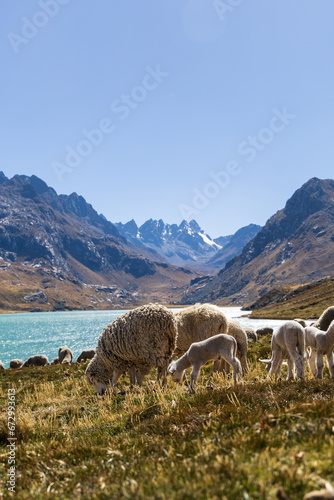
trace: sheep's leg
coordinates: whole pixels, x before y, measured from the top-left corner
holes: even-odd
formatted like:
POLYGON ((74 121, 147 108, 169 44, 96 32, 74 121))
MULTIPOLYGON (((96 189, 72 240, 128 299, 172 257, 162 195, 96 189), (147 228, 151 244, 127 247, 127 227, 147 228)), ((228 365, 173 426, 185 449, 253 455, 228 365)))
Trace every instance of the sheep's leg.
POLYGON ((318 379, 322 379, 323 375, 324 363, 323 359, 323 355, 322 351, 317 351, 317 356, 316 360, 317 372, 316 378, 318 379))
POLYGON ((213 368, 212 373, 217 372, 221 372, 227 374, 229 374, 230 370, 230 367, 223 358, 219 357, 219 358, 215 360, 213 364, 213 368))
POLYGON ((246 373, 250 372, 249 371, 249 366, 247 360, 247 356, 245 355, 241 357, 240 360, 243 372, 246 373))
POLYGON ((191 379, 190 388, 190 392, 195 392, 195 387, 199 376, 201 365, 202 364, 196 363, 198 364, 194 364, 191 373, 191 379))
POLYGON ((228 364, 230 366, 233 368, 233 374, 234 382, 237 382, 237 377, 240 378, 242 377, 242 366, 238 358, 229 355, 225 355, 225 360, 228 364))
POLYGON ((113 372, 112 378, 110 384, 112 388, 115 386, 118 381, 120 376, 121 376, 121 371, 117 370, 114 369, 113 372))
POLYGON ((283 359, 282 355, 282 351, 280 349, 276 350, 276 348, 272 353, 272 360, 270 369, 267 378, 270 378, 272 375, 276 377, 279 377, 281 372, 281 367, 283 359))
POLYGON ((289 357, 291 358, 296 368, 297 374, 297 378, 303 378, 305 373, 305 362, 304 357, 295 350, 295 348, 290 348, 289 344, 287 347, 289 357))
POLYGON ((161 380, 161 384, 163 387, 166 383, 166 380, 167 366, 159 366, 157 370, 157 382, 160 382, 161 380))
POLYGON ((331 378, 334 378, 334 356, 332 351, 330 354, 327 354, 327 358, 328 366, 331 378))
POLYGON ((136 372, 136 380, 137 386, 141 387, 144 377, 145 377, 145 373, 144 373, 139 370, 137 371, 136 372))
POLYGON ((288 367, 288 373, 286 381, 287 380, 294 380, 294 365, 293 361, 289 356, 287 361, 288 367))
POLYGON ((136 384, 136 370, 134 365, 133 364, 130 368, 130 382, 131 386, 137 385, 136 384))
POLYGON ((218 358, 214 361, 212 370, 212 374, 216 372, 220 372, 221 371, 220 366, 221 368, 221 359, 220 357, 218 358))
POLYGON ((317 374, 316 360, 317 354, 315 350, 311 349, 311 354, 308 360, 310 369, 313 376, 316 378, 317 374))

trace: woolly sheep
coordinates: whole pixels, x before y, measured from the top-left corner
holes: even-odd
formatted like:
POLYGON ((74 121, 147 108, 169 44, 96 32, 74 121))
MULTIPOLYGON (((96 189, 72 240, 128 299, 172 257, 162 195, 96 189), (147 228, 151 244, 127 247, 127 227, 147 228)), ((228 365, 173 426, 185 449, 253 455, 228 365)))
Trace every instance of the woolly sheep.
POLYGON ((0 370, 5 370, 6 369, 2 362, 0 360, 0 370))
POLYGON ((162 377, 164 382, 167 367, 174 352, 177 330, 174 314, 164 306, 157 304, 149 304, 137 308, 116 319, 104 329, 99 338, 95 355, 87 367, 86 376, 88 383, 93 386, 100 395, 104 394, 109 383, 113 387, 117 382, 121 374, 130 370, 132 383, 136 377, 138 385, 142 381, 143 375, 147 373, 154 367, 158 368, 158 378, 162 377))
POLYGON ((24 363, 21 367, 22 368, 32 366, 43 366, 48 365, 50 364, 48 359, 46 355, 33 355, 35 356, 30 356, 24 363))
POLYGON ((175 313, 178 333, 177 334, 176 347, 173 358, 184 354, 189 348, 192 343, 201 341, 220 333, 226 333, 228 326, 226 316, 219 307, 211 304, 196 304, 175 313))
POLYGON ((59 358, 57 357, 53 359, 50 364, 53 365, 59 364, 59 358))
POLYGON ((288 363, 288 373, 287 380, 294 379, 294 365, 296 368, 298 378, 303 378, 305 373, 305 360, 304 356, 305 348, 305 334, 304 330, 300 324, 294 321, 287 321, 276 329, 273 334, 271 342, 272 354, 271 360, 259 360, 262 362, 266 363, 269 371, 268 378, 272 375, 276 377, 280 376, 281 368, 283 359, 287 359, 288 363))
POLYGON ((63 346, 59 348, 58 353, 59 363, 62 364, 71 364, 71 363, 73 359, 73 354, 71 350, 68 346, 63 346))
POLYGON ((193 343, 185 354, 177 360, 172 361, 168 368, 168 372, 171 374, 174 381, 180 382, 183 378, 184 370, 192 366, 190 391, 194 392, 201 368, 205 363, 212 360, 223 359, 233 368, 234 374, 234 381, 236 381, 237 376, 241 377, 242 373, 242 369, 240 361, 236 358, 237 348, 237 343, 234 337, 224 334, 219 334, 199 342, 193 343))
POLYGON ((15 369, 17 369, 21 367, 24 363, 24 361, 20 359, 14 359, 10 361, 10 368, 15 369))
POLYGON ((334 347, 334 319, 326 332, 324 332, 314 327, 309 327, 305 328, 306 343, 306 347, 310 347, 311 351, 309 359, 309 365, 312 373, 315 378, 321 379, 323 375, 324 362, 323 361, 323 356, 326 355, 331 379, 334 378, 334 357, 333 353, 334 347))
MULTIPOLYGON (((247 362, 247 355, 248 345, 247 336, 245 331, 239 322, 235 320, 229 320, 227 333, 235 338, 237 343, 237 355, 240 360, 243 371, 246 373, 250 370, 247 362)), ((213 372, 217 371, 222 372, 229 373, 231 367, 222 359, 215 361, 213 367, 213 372)))
POLYGON ((325 331, 327 331, 331 323, 334 319, 334 306, 330 306, 324 311, 323 312, 318 320, 314 323, 312 325, 320 330, 325 331))
POLYGON ((92 359, 94 359, 93 358, 95 354, 95 349, 91 349, 87 350, 83 350, 79 356, 78 357, 76 361, 78 362, 85 361, 92 359))
POLYGON ((257 334, 255 330, 249 327, 245 327, 244 330, 246 334, 248 342, 251 342, 256 343, 258 339, 257 334))
POLYGON ((264 336, 269 334, 273 334, 273 328, 269 327, 264 327, 256 330, 257 335, 260 336, 264 336))

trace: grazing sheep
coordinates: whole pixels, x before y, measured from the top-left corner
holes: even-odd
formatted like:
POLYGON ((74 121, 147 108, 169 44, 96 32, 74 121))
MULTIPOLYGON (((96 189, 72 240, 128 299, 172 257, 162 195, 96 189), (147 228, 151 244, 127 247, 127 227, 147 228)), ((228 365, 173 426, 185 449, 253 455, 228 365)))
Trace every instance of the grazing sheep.
POLYGON ((35 356, 30 356, 24 363, 21 367, 22 368, 32 366, 45 366, 50 364, 47 356, 45 355, 33 355, 35 356))
POLYGON ((334 319, 334 306, 330 306, 323 312, 318 320, 314 323, 312 325, 320 330, 325 331, 327 331, 331 323, 334 319))
POLYGON ((334 347, 334 319, 325 333, 323 331, 314 327, 309 327, 305 328, 306 343, 306 347, 310 347, 311 351, 309 359, 309 366, 314 377, 320 379, 323 377, 323 371, 324 367, 323 356, 327 357, 328 366, 331 378, 334 378, 334 357, 333 353, 334 347))
POLYGON ((298 322, 304 329, 307 325, 306 321, 302 319, 298 318, 297 318, 292 321, 294 321, 298 322))
POLYGON ((264 327, 256 330, 257 335, 260 336, 264 336, 269 334, 273 334, 273 328, 269 327, 264 327))
POLYGON ((137 308, 116 319, 104 329, 98 340, 95 356, 90 362, 86 370, 86 377, 89 384, 93 386, 98 393, 103 395, 109 383, 113 387, 123 373, 130 370, 131 381, 140 384, 144 375, 154 367, 158 367, 158 379, 162 378, 164 383, 167 368, 174 350, 177 331, 176 321, 173 313, 164 306, 157 304, 149 304, 137 308))
POLYGON ((280 377, 281 367, 283 359, 287 359, 288 365, 288 373, 287 380, 294 379, 294 365, 296 368, 298 378, 303 378, 305 373, 305 360, 304 356, 305 346, 305 334, 304 330, 300 324, 294 321, 287 321, 276 329, 273 334, 271 344, 272 352, 272 356, 271 360, 259 360, 262 362, 266 363, 269 370, 268 377, 269 378, 273 375, 276 377, 280 377))
POLYGON ((256 343, 258 339, 257 334, 255 330, 249 327, 245 327, 244 330, 246 334, 248 342, 251 342, 256 343))
POLYGON ((237 376, 241 377, 242 373, 242 369, 240 361, 236 358, 237 348, 237 343, 234 337, 224 334, 219 334, 202 341, 193 343, 188 350, 182 357, 175 361, 172 361, 168 368, 168 372, 171 374, 174 381, 180 382, 183 378, 184 370, 192 366, 190 389, 193 393, 198 379, 201 367, 207 362, 212 360, 223 359, 234 369, 234 381, 236 381, 237 376))
MULTIPOLYGON (((229 320, 227 334, 233 336, 237 343, 237 355, 240 360, 243 372, 247 373, 249 371, 249 367, 247 361, 247 353, 248 347, 247 336, 245 331, 237 320, 229 320)), ((223 359, 219 359, 214 362, 213 369, 214 373, 216 371, 222 372, 229 373, 230 369, 230 365, 226 363, 223 359)))
POLYGON ((58 353, 59 363, 62 364, 71 364, 71 363, 73 359, 73 354, 70 348, 66 346, 64 346, 59 348, 58 353))
POLYGON ((5 370, 6 369, 2 362, 0 360, 0 370, 5 370))
POLYGON ((81 353, 78 357, 76 361, 78 362, 85 361, 92 359, 94 359, 93 358, 95 354, 95 350, 93 349, 88 349, 90 350, 85 350, 81 352, 81 353))
POLYGON ((23 365, 24 361, 20 359, 14 359, 10 361, 10 368, 14 369, 18 369, 19 368, 23 365))
POLYGON ((219 307, 211 304, 196 304, 175 313, 178 333, 177 332, 176 348, 173 357, 177 357, 184 354, 189 348, 192 343, 201 341, 220 333, 226 333, 228 326, 226 316, 219 307))
POLYGON ((59 364, 59 358, 57 357, 53 359, 50 364, 53 365, 59 364))

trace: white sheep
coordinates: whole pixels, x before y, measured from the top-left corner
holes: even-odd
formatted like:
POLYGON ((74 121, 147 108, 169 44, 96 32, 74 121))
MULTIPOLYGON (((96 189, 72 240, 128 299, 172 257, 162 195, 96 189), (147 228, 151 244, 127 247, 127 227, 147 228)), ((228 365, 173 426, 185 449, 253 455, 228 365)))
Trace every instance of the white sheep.
POLYGON ((93 358, 95 354, 95 349, 86 349, 88 350, 83 350, 79 356, 78 357, 76 361, 79 362, 86 361, 92 359, 94 359, 93 358))
POLYGON ((137 308, 117 318, 105 328, 99 338, 94 358, 90 362, 85 372, 88 383, 92 385, 99 394, 103 395, 109 384, 113 388, 121 375, 130 370, 131 382, 140 384, 144 375, 157 366, 159 378, 165 379, 166 371, 174 350, 177 330, 174 314, 164 306, 157 304, 149 304, 137 308))
POLYGON ((17 369, 21 367, 24 363, 24 361, 20 359, 14 359, 10 361, 10 368, 15 369, 17 369))
POLYGON ((298 323, 294 321, 287 321, 276 329, 273 334, 271 342, 272 354, 271 360, 264 360, 260 359, 260 361, 266 363, 269 371, 268 378, 272 376, 278 377, 280 376, 283 359, 287 359, 288 369, 288 373, 287 380, 294 379, 294 365, 296 368, 298 378, 303 378, 305 373, 305 359, 304 355, 305 349, 305 333, 303 327, 298 323))
POLYGON ((22 368, 28 367, 31 366, 45 366, 50 364, 47 356, 45 355, 33 355, 35 356, 30 356, 24 363, 21 367, 22 368))
POLYGON ((308 360, 311 371, 314 377, 320 379, 323 377, 323 372, 324 366, 323 355, 327 357, 328 366, 331 378, 334 378, 334 358, 333 354, 334 346, 334 321, 332 321, 327 331, 325 332, 312 326, 312 327, 305 327, 306 347, 310 347, 311 349, 310 355, 308 360))
POLYGON ((59 348, 58 353, 59 363, 62 364, 71 364, 73 359, 73 354, 71 350, 68 346, 63 346, 59 348))
MULTIPOLYGON (((237 343, 237 356, 240 360, 243 372, 247 373, 249 370, 247 359, 247 355, 248 345, 247 335, 245 331, 241 325, 237 320, 229 320, 228 325, 227 334, 233 336, 237 343)), ((229 373, 230 367, 223 359, 214 362, 213 371, 217 371, 222 372, 229 373)))
POLYGON ((323 331, 327 331, 331 323, 334 319, 334 306, 330 306, 325 310, 323 312, 318 320, 313 324, 311 325, 323 331))
POLYGON ((233 336, 223 334, 219 334, 202 341, 193 343, 185 354, 177 360, 172 361, 168 368, 168 372, 172 375, 172 380, 179 382, 183 379, 184 370, 192 366, 190 389, 194 393, 196 383, 198 379, 201 368, 206 362, 219 359, 223 359, 233 368, 234 374, 234 381, 236 381, 238 375, 240 378, 242 374, 242 369, 240 361, 236 358, 237 348, 237 343, 233 336))
POLYGON ((196 304, 175 313, 178 333, 177 332, 176 348, 174 354, 174 358, 184 354, 194 342, 199 342, 220 333, 227 333, 228 322, 225 315, 219 307, 211 304, 196 304))

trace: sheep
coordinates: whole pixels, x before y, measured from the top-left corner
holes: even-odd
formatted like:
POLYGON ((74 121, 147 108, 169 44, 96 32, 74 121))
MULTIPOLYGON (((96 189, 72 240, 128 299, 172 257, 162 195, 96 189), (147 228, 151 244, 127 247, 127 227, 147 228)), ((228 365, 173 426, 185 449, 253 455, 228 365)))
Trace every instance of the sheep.
POLYGON ((59 358, 57 357, 53 359, 50 364, 53 365, 59 364, 59 358))
POLYGON ((2 362, 0 360, 0 370, 5 370, 6 369, 2 362))
POLYGON ((78 357, 76 361, 78 362, 85 361, 92 359, 94 359, 93 358, 95 354, 95 349, 88 349, 90 350, 85 350, 81 352, 81 353, 78 357))
POLYGON ((298 318, 297 318, 292 321, 294 321, 298 322, 304 329, 307 325, 306 321, 302 319, 298 318))
POLYGON ((251 342, 256 343, 258 339, 257 334, 255 330, 249 327, 245 327, 244 330, 246 334, 248 342, 251 342))
POLYGON ((323 371, 324 367, 323 356, 326 355, 331 379, 334 378, 334 357, 333 353, 334 347, 334 319, 326 332, 324 332, 314 327, 309 327, 305 328, 306 346, 311 348, 311 352, 308 360, 311 371, 314 377, 320 379, 323 377, 323 371))
POLYGON ((273 328, 269 327, 264 327, 256 330, 257 335, 260 336, 264 336, 269 334, 273 334, 273 328))
POLYGON ((178 333, 177 332, 176 348, 173 356, 174 358, 182 355, 187 351, 192 343, 201 341, 220 333, 227 333, 228 323, 225 315, 219 307, 211 304, 196 304, 175 313, 178 333))
POLYGON ((266 363, 269 371, 268 377, 269 379, 272 375, 279 378, 283 359, 287 359, 288 365, 288 373, 287 380, 294 380, 294 364, 296 368, 298 378, 303 378, 305 373, 305 360, 304 356, 305 346, 305 334, 304 330, 300 324, 294 321, 287 321, 276 329, 273 334, 271 342, 272 354, 271 360, 264 360, 260 359, 260 361, 266 363))
POLYGON ((312 325, 320 330, 325 331, 327 331, 331 323, 334 319, 334 306, 330 306, 324 311, 323 312, 318 320, 314 323, 312 325))
POLYGON ((241 377, 242 373, 242 367, 240 361, 236 358, 237 348, 237 342, 233 336, 225 334, 219 334, 202 341, 193 343, 185 354, 177 360, 172 361, 168 368, 168 373, 172 375, 172 379, 177 382, 179 382, 183 379, 184 370, 192 366, 190 389, 191 392, 195 392, 195 388, 199 375, 201 367, 208 361, 220 359, 224 359, 234 370, 234 380, 236 383, 237 376, 241 377))
POLYGON ((73 359, 73 354, 71 350, 71 349, 66 346, 64 346, 59 348, 58 353, 59 363, 62 364, 71 364, 71 363, 73 359))
POLYGON ((24 364, 20 367, 23 368, 31 366, 45 366, 50 364, 48 359, 46 355, 33 355, 35 356, 31 356, 23 363, 24 364))
POLYGON ((18 369, 19 368, 23 365, 24 361, 20 359, 14 359, 10 361, 10 368, 14 369, 18 369))
POLYGON ((116 319, 104 329, 98 340, 95 356, 88 365, 85 373, 88 383, 93 386, 100 395, 104 394, 108 385, 114 387, 118 380, 120 375, 130 370, 132 384, 136 379, 139 386, 144 376, 154 367, 158 367, 158 379, 164 382, 167 368, 174 350, 177 332, 177 327, 174 314, 164 306, 157 304, 149 304, 132 310, 116 319))

